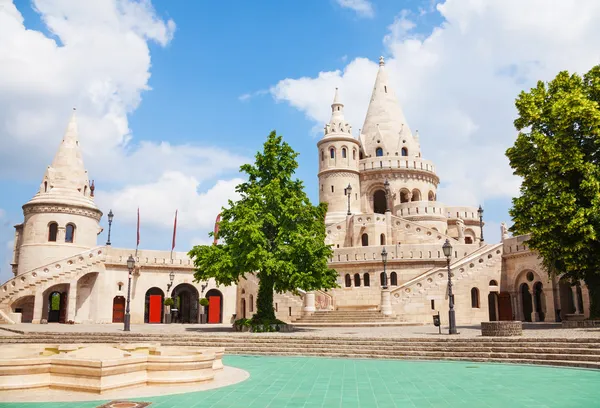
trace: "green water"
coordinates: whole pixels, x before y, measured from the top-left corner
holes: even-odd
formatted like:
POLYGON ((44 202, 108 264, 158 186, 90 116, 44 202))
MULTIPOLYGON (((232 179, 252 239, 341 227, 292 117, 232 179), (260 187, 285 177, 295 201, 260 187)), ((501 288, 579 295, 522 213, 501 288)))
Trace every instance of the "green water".
MULTIPOLYGON (((331 359, 306 357, 276 357, 224 356, 224 364, 248 370, 251 376, 244 382, 218 389, 184 394, 140 398, 139 401, 152 402, 151 408, 186 407, 232 407, 265 408, 304 407, 308 408, 353 407, 497 407, 506 408, 529 407, 600 407, 600 371, 532 366, 451 362, 414 362, 410 361, 331 359)), ((87 402, 12 404, 0 404, 0 407, 38 407, 47 408, 96 407, 106 401, 87 402)))

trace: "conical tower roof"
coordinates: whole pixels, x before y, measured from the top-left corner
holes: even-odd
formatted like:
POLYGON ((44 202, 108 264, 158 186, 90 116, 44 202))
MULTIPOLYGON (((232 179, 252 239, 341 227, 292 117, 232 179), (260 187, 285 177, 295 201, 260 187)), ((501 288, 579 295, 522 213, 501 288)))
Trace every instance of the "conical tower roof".
POLYGON ((352 128, 350 124, 346 122, 344 115, 344 106, 340 98, 338 88, 336 88, 333 102, 331 106, 332 110, 331 118, 329 122, 325 127, 324 138, 332 136, 339 136, 341 135, 352 138, 352 128))
POLYGON ((79 141, 75 108, 72 114, 62 141, 51 165, 47 167, 39 192, 25 205, 39 203, 72 205, 85 207, 99 211, 93 200, 93 189, 90 185, 87 171, 84 166, 79 141))
POLYGON ((384 151, 384 155, 400 155, 402 147, 407 147, 412 157, 419 156, 419 144, 413 135, 398 101, 394 91, 390 85, 383 57, 380 57, 379 68, 364 124, 361 131, 361 139, 366 156, 376 156, 376 148, 381 147, 384 151))

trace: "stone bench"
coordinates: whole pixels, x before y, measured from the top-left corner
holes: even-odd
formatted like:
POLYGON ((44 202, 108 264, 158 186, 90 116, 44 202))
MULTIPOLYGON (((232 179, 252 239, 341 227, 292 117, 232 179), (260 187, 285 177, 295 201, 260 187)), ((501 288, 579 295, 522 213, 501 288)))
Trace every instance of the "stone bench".
POLYGON ((482 336, 505 337, 512 336, 518 336, 522 335, 522 321, 493 321, 491 322, 481 322, 482 336))

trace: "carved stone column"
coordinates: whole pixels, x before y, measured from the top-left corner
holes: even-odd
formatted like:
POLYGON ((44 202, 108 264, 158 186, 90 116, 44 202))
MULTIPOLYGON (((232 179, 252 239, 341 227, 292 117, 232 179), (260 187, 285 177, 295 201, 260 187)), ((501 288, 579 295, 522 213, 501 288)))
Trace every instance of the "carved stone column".
POLYGON ((387 316, 392 314, 391 297, 390 290, 388 289, 382 289, 381 292, 381 306, 380 306, 382 314, 387 316))
POLYGON ((43 309, 44 297, 43 290, 39 289, 35 291, 34 303, 33 316, 32 323, 37 324, 41 323, 40 322, 43 317, 43 309))

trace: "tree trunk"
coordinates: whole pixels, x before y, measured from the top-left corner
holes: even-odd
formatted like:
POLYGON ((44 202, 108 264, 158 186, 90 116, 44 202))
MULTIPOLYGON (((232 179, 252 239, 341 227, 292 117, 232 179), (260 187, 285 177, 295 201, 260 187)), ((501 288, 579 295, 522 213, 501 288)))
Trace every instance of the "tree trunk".
POLYGON ((590 306, 590 319, 596 319, 600 318, 600 274, 590 274, 585 280, 589 292, 590 306))
POLYGON ((276 319, 273 306, 274 282, 273 277, 263 274, 259 274, 259 287, 257 299, 257 312, 253 318, 254 321, 259 322, 272 321, 276 319))

